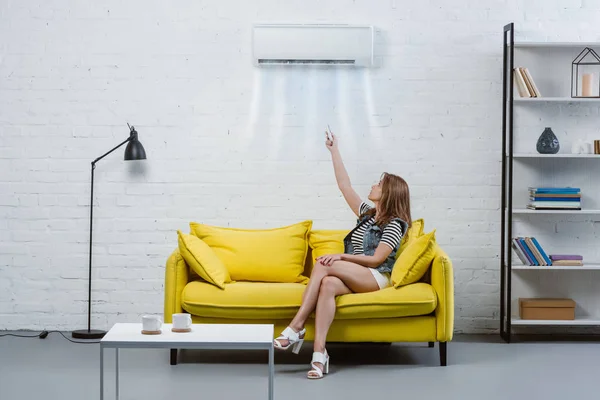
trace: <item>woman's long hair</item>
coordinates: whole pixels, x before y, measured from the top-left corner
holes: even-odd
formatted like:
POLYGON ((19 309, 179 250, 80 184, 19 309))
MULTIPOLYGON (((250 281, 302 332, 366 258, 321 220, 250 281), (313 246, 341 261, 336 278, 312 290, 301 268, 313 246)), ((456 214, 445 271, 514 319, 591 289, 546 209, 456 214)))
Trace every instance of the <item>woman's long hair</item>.
MULTIPOLYGON (((399 218, 407 222, 409 227, 412 225, 410 206, 410 194, 407 182, 402 178, 396 175, 387 173, 383 173, 381 178, 382 190, 382 196, 379 202, 379 211, 375 223, 380 226, 388 224, 393 218, 399 218)), ((376 209, 372 208, 364 214, 375 215, 376 209)))

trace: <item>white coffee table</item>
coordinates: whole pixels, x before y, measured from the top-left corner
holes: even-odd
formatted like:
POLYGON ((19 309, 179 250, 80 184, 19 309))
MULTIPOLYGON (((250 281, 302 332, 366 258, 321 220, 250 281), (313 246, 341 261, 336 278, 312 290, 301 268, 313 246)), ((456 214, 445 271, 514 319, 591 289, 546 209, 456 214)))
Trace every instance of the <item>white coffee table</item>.
POLYGON ((268 400, 273 400, 274 358, 273 340, 274 330, 273 325, 218 324, 193 324, 191 333, 175 333, 171 331, 171 324, 164 324, 161 329, 162 333, 158 335, 146 335, 141 333, 142 327, 141 323, 116 323, 101 340, 100 345, 100 400, 104 400, 104 362, 103 357, 105 348, 116 348, 116 399, 119 399, 119 348, 139 348, 195 349, 252 350, 268 350, 269 356, 268 400))

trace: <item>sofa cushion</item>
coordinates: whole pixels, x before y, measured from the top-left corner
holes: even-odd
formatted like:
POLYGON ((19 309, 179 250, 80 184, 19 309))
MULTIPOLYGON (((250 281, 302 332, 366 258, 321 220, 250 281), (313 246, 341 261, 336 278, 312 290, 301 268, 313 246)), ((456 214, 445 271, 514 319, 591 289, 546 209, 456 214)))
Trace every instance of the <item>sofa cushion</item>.
POLYGON ((309 232, 308 242, 312 252, 312 259, 310 265, 311 271, 314 266, 316 259, 324 255, 331 254, 339 254, 344 253, 344 245, 343 240, 349 232, 348 230, 313 230, 309 232))
POLYGON ((178 230, 178 246, 181 255, 193 271, 197 273, 200 277, 208 282, 213 284, 224 290, 224 284, 231 282, 230 276, 225 266, 210 247, 200 239, 192 235, 184 234, 178 230))
MULTIPOLYGON (((214 317, 236 319, 251 319, 268 320, 293 318, 300 305, 305 285, 289 283, 233 282, 225 285, 225 290, 220 290, 216 286, 200 281, 194 281, 187 284, 182 295, 182 308, 191 314, 206 317, 214 317)), ((336 299, 337 306, 336 319, 354 319, 387 318, 426 315, 434 311, 437 305, 437 297, 431 285, 424 283, 417 283, 396 289, 392 287, 369 293, 342 295, 336 299)))
POLYGON ((396 261, 391 275, 393 286, 397 288, 404 285, 408 285, 419 281, 428 270, 435 255, 436 240, 435 235, 436 230, 433 231, 418 238, 411 243, 409 245, 396 261))
POLYGON ((437 297, 432 286, 425 283, 415 283, 415 284, 404 286, 397 289, 392 287, 368 293, 356 293, 339 296, 336 301, 337 307, 335 319, 352 319, 387 318, 426 315, 434 311, 437 305, 437 297))
POLYGON ((187 284, 183 291, 182 298, 182 308, 191 314, 206 317, 214 317, 238 319, 289 319, 293 318, 301 303, 302 295, 306 286, 298 283, 277 283, 236 281, 225 285, 225 289, 221 290, 215 286, 201 281, 194 281, 187 284))
POLYGON ((227 268, 232 280, 237 281, 304 283, 309 279, 302 275, 304 268, 308 247, 308 233, 312 226, 312 221, 305 221, 293 225, 272 229, 263 229, 257 230, 217 227, 192 222, 190 225, 192 234, 201 239, 211 247, 227 268))
POLYGON ((424 229, 424 219, 418 219, 412 221, 411 227, 408 228, 407 232, 405 232, 401 241, 399 249, 396 255, 396 260, 400 255, 408 246, 410 244, 423 235, 424 229))

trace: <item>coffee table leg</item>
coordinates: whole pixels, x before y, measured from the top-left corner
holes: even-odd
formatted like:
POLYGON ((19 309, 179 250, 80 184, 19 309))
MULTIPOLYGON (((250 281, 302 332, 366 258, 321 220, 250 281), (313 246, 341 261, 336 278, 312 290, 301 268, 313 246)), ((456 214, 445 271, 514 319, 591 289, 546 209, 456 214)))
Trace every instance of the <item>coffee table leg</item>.
POLYGON ((274 349, 272 345, 269 349, 269 391, 268 396, 269 400, 273 400, 274 376, 274 349))
POLYGON ((116 364, 115 368, 116 372, 116 400, 120 399, 119 398, 119 348, 116 348, 116 364))
POLYGON ((104 347, 100 346, 100 400, 104 399, 104 379, 103 372, 104 374, 103 355, 103 348, 104 347))

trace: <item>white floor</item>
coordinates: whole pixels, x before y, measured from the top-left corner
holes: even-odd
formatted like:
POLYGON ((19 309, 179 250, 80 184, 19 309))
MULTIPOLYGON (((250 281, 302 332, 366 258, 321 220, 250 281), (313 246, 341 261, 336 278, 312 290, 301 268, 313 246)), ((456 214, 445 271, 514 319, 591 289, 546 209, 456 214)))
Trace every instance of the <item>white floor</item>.
MULTIPOLYGON (((508 344, 499 341, 497 336, 482 337, 458 336, 448 347, 448 367, 439 367, 439 348, 429 349, 426 344, 362 345, 333 345, 329 347, 332 365, 331 374, 321 381, 308 381, 305 377, 311 355, 310 343, 298 356, 288 353, 276 353, 275 399, 361 399, 384 398, 460 400, 474 399, 499 400, 559 400, 598 399, 597 383, 600 372, 600 345, 596 342, 524 342, 508 344)), ((169 366, 169 353, 165 350, 121 350, 121 399, 267 399, 267 354, 259 352, 183 351, 178 366, 169 366)), ((95 344, 72 344, 54 332, 47 339, 0 337, 0 400, 38 399, 49 400, 83 400, 99 398, 99 346, 95 344)), ((106 399, 114 399, 114 351, 106 350, 106 399)))

